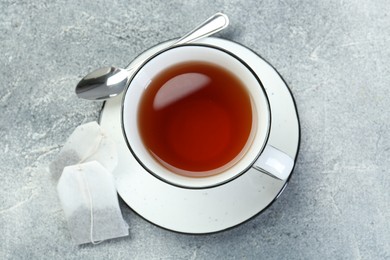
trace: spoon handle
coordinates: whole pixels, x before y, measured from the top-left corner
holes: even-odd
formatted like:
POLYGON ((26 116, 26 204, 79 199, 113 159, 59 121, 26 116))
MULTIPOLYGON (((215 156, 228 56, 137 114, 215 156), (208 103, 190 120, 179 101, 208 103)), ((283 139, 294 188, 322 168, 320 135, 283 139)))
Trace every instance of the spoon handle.
POLYGON ((173 44, 173 45, 177 45, 186 43, 198 40, 198 39, 206 37, 219 31, 227 27, 229 23, 229 19, 228 19, 227 15, 226 15, 222 13, 216 13, 191 31, 182 37, 173 44))
MULTIPOLYGON (((194 29, 185 35, 169 46, 173 46, 187 43, 195 41, 208 36, 222 30, 228 26, 229 22, 228 16, 222 13, 218 12, 209 18, 199 25, 194 29)), ((145 61, 143 60, 138 61, 138 62, 130 64, 131 65, 125 68, 130 73, 141 65, 145 61)))

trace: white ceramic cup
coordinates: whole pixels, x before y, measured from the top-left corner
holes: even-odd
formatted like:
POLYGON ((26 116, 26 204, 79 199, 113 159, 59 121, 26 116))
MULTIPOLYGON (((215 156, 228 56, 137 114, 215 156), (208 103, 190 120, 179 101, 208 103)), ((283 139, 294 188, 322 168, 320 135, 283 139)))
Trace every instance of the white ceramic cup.
POLYGON ((259 170, 259 174, 267 174, 282 180, 287 179, 294 162, 287 155, 271 146, 266 146, 271 124, 271 113, 266 93, 257 77, 247 65, 237 57, 225 50, 211 46, 192 44, 172 47, 159 52, 144 63, 133 76, 124 94, 122 105, 122 125, 124 136, 129 148, 139 163, 150 173, 161 180, 173 185, 185 188, 205 188, 214 187, 225 183, 244 173, 251 167, 259 170), (187 177, 173 172, 165 167, 152 156, 145 147, 142 141, 138 126, 138 110, 140 105, 141 97, 153 78, 167 68, 179 63, 192 62, 205 62, 222 66, 229 72, 233 74, 242 82, 250 96, 252 108, 252 129, 247 142, 241 153, 236 156, 231 164, 227 164, 218 174, 207 177, 187 177))

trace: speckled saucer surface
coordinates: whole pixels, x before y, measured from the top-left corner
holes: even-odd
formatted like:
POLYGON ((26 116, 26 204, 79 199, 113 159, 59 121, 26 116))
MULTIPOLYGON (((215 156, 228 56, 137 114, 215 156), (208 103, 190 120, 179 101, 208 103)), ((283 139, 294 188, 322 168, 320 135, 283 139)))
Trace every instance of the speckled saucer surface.
MULTIPOLYGON (((173 231, 196 234, 216 232, 233 227, 249 219, 267 208, 283 191, 288 181, 282 181, 261 173, 251 168, 246 172, 232 181, 213 188, 201 189, 186 189, 167 184, 148 173, 136 160, 132 155, 127 146, 122 133, 121 124, 121 107, 122 97, 118 96, 106 102, 101 112, 100 123, 115 140, 119 150, 119 164, 113 173, 118 193, 127 204, 136 212, 145 219, 159 226, 173 231)), ((300 133, 298 116, 292 95, 284 81, 273 67, 250 49, 234 42, 213 37, 209 37, 198 42, 223 48, 236 55, 249 65, 259 78, 264 86, 269 100, 271 111, 271 126, 268 143, 274 147, 282 151, 295 160, 299 149, 300 133)), ((134 60, 145 59, 161 49, 168 46, 170 42, 165 42, 146 51, 134 60)))

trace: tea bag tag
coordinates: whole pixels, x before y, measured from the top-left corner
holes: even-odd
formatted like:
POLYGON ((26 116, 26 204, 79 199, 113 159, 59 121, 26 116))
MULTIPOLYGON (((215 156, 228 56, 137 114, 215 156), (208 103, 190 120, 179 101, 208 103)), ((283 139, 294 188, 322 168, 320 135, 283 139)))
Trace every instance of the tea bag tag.
POLYGON ((291 172, 293 168, 294 164, 294 160, 289 156, 283 152, 270 145, 267 145, 258 159, 253 165, 252 167, 259 171, 260 171, 272 177, 282 180, 286 180, 291 172))

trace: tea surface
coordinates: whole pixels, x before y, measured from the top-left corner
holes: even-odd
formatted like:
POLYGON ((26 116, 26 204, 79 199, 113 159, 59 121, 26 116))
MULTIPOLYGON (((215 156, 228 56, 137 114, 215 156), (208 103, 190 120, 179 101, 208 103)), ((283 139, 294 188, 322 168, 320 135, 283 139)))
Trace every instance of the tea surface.
POLYGON ((175 173, 191 177, 203 177, 218 174, 222 168, 229 167, 236 162, 247 142, 252 128, 252 111, 251 98, 241 81, 232 74, 221 67, 212 64, 200 62, 190 62, 176 65, 165 70, 155 77, 146 88, 141 100, 138 117, 138 125, 142 141, 152 156, 164 166, 175 173))

